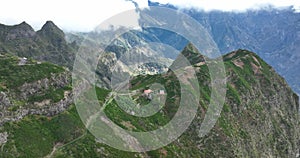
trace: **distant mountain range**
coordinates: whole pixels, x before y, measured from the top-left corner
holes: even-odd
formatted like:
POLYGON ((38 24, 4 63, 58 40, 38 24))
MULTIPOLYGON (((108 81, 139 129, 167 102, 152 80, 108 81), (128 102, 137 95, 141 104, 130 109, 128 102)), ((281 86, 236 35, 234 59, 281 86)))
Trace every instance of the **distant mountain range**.
MULTIPOLYGON (((239 13, 215 11, 207 12, 199 11, 194 9, 188 10, 181 10, 195 19, 208 31, 213 39, 216 43, 221 53, 224 54, 231 51, 239 49, 247 49, 257 53, 261 57, 277 71, 281 75, 285 78, 291 87, 300 95, 300 72, 298 68, 300 65, 300 13, 295 13, 292 8, 281 9, 281 10, 269 8, 269 10, 251 10, 239 13)), ((152 42, 167 44, 180 51, 187 45, 189 41, 177 34, 170 31, 157 28, 143 28, 143 31, 131 31, 122 36, 123 39, 130 39, 120 45, 112 45, 107 48, 107 52, 114 52, 117 58, 121 56, 127 49, 143 43, 152 42)), ((67 33, 67 38, 71 41, 83 41, 83 34, 76 35, 67 33)), ((150 6, 157 6, 175 9, 177 8, 175 6, 148 2, 150 6)), ((166 53, 164 54, 159 55, 173 60, 177 57, 178 53, 166 53)))
MULTIPOLYGON (((300 67, 300 13, 295 13, 290 7, 289 9, 279 10, 274 9, 266 10, 249 11, 243 13, 221 12, 216 11, 210 12, 203 12, 195 10, 186 10, 185 12, 194 18, 205 27, 211 35, 223 54, 238 49, 247 49, 257 53, 261 57, 286 79, 290 86, 300 95, 300 81, 299 83, 300 73, 298 67, 300 67)), ((75 53, 86 35, 91 36, 87 33, 66 34, 61 30, 52 22, 48 21, 39 31, 34 31, 31 26, 24 22, 18 25, 10 26, 0 25, 0 52, 9 52, 15 55, 27 57, 32 57, 38 60, 48 61, 71 68, 75 57, 75 53)), ((132 31, 125 34, 122 38, 129 39, 128 42, 118 41, 119 45, 111 45, 105 50, 112 53, 108 60, 113 63, 127 51, 131 48, 143 43, 152 42, 160 42, 174 47, 179 52, 187 45, 188 41, 182 37, 170 31, 153 28, 149 29, 145 29, 141 32, 137 31, 132 31)), ((166 65, 170 64, 170 59, 174 60, 178 54, 166 51, 161 54, 156 54, 156 59, 160 57, 160 61, 168 61, 166 65)), ((103 70, 99 70, 101 79, 102 77, 106 82, 110 79, 105 76, 103 70)), ((164 6, 159 4, 149 2, 150 6, 164 6)), ((165 7, 176 9, 174 6, 166 5, 165 7)), ((144 58, 149 58, 151 54, 145 55, 144 58)), ((111 68, 105 68, 107 73, 111 68)))
MULTIPOLYGON (((300 95, 300 70, 298 69, 300 66, 300 13, 297 13, 291 8, 281 9, 281 10, 269 8, 268 10, 256 10, 239 13, 215 11, 207 12, 199 11, 194 9, 186 10, 181 10, 195 19, 209 32, 218 46, 221 53, 225 54, 228 52, 239 49, 247 49, 257 53, 261 57, 268 63, 281 75, 286 79, 291 87, 300 95)), ((159 41, 172 45, 180 50, 182 50, 187 43, 176 35, 161 30, 153 33, 161 40, 159 41), (176 42, 169 42, 165 39, 173 39, 170 41, 178 41, 176 42)), ((149 6, 156 6, 165 7, 173 9, 177 8, 169 4, 165 5, 149 2, 149 6)))

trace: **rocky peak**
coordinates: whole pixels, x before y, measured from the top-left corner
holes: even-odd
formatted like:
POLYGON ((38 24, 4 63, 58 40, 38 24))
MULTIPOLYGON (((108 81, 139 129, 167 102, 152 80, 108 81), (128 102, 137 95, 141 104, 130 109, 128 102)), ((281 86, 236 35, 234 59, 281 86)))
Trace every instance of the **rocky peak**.
POLYGON ((3 25, 2 27, 6 28, 4 29, 0 29, 4 31, 3 34, 4 39, 7 41, 18 39, 27 38, 33 38, 35 36, 35 32, 33 28, 28 24, 24 21, 23 22, 17 25, 11 26, 7 26, 3 25))
POLYGON ((38 32, 46 34, 54 34, 59 35, 64 37, 64 32, 57 26, 51 21, 47 21, 42 27, 40 31, 38 31, 38 32))
POLYGON ((29 24, 24 21, 23 22, 17 25, 15 25, 15 27, 25 29, 23 30, 27 30, 34 31, 34 30, 29 24))
POLYGON ((182 54, 183 55, 189 60, 192 65, 198 63, 205 61, 203 54, 202 56, 201 54, 195 46, 190 43, 183 49, 182 54))
POLYGON ((55 47, 61 49, 61 48, 66 46, 67 43, 65 39, 65 35, 64 32, 51 21, 47 21, 43 26, 37 33, 40 39, 41 39, 49 44, 50 44, 55 47))
POLYGON ((183 62, 182 61, 182 57, 184 57, 189 61, 191 65, 194 65, 200 63, 205 62, 205 59, 203 55, 201 54, 200 53, 195 46, 193 46, 190 42, 183 50, 181 53, 181 55, 176 58, 176 59, 171 66, 172 67, 176 69, 179 65, 183 65, 179 63, 183 62), (176 65, 178 66, 175 66, 176 65))

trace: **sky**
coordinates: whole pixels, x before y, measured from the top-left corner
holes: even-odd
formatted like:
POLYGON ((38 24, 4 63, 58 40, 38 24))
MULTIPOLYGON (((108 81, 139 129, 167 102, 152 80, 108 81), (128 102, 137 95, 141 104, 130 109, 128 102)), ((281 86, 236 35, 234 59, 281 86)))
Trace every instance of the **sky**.
MULTIPOLYGON (((96 26, 112 16, 131 9, 135 9, 135 5, 131 2, 132 0, 50 0, 0 0, 0 23, 10 25, 18 24, 25 21, 31 25, 35 30, 39 30, 47 20, 52 20, 57 25, 65 31, 79 31, 84 32, 93 30, 96 26)), ((257 9, 266 6, 266 4, 271 4, 276 7, 280 8, 289 6, 293 6, 300 9, 300 0, 249 0, 245 1, 237 0, 150 0, 164 4, 169 3, 174 5, 179 8, 186 9, 193 8, 208 11, 214 10, 229 11, 244 11, 248 9, 257 9)), ((149 1, 145 0, 133 0, 139 4, 139 7, 147 7, 149 1)))

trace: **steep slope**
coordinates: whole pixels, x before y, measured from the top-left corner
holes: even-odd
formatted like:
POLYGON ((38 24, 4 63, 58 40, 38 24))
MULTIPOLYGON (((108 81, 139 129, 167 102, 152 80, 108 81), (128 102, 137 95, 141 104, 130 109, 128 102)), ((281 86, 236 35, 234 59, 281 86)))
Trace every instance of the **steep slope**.
MULTIPOLYGON (((197 50, 197 48, 195 48, 190 42, 183 50, 181 53, 182 55, 188 59, 191 65, 195 65, 201 63, 201 62, 205 62, 204 56, 200 54, 197 50)), ((177 58, 175 61, 175 63, 177 59, 178 60, 177 58)))
POLYGON ((33 30, 31 26, 24 22, 20 23, 22 24, 12 26, 0 25, 0 52, 6 53, 10 53, 22 57, 30 57, 42 61, 47 61, 61 65, 71 67, 74 60, 75 46, 66 42, 64 32, 57 27, 53 22, 47 21, 45 25, 42 28, 42 29, 36 32, 33 30))
MULTIPOLYGON (((227 98, 221 115, 216 125, 208 135, 202 138, 198 138, 198 131, 206 111, 210 97, 210 79, 207 65, 203 64, 202 57, 198 62, 196 49, 190 45, 181 53, 194 63, 201 90, 200 105, 197 115, 188 130, 177 140, 163 148, 154 151, 143 153, 135 153, 119 151, 101 143, 85 130, 73 106, 68 111, 53 117, 46 117, 37 115, 29 116, 24 119, 14 123, 6 123, 0 130, 4 139, 0 156, 22 157, 26 156, 35 157, 51 156, 56 157, 294 157, 299 156, 300 141, 299 107, 298 97, 275 71, 254 53, 244 50, 239 50, 223 56, 227 72, 227 98)), ((136 91, 133 97, 142 106, 150 101, 142 95, 144 89, 148 89, 152 83, 160 83, 165 85, 167 97, 165 105, 162 110, 150 117, 144 118, 135 117, 125 112, 113 101, 105 107, 105 112, 108 117, 121 127, 128 130, 141 132, 156 129, 170 121, 178 109, 180 86, 176 77, 171 70, 165 74, 137 76, 131 80, 131 90, 136 91)), ((100 103, 104 103, 110 91, 105 89, 95 88, 100 103)))
POLYGON ((0 106, 1 110, 0 115, 0 123, 1 125, 7 122, 19 120, 30 114, 41 114, 51 116, 59 113, 67 108, 72 102, 70 83, 70 73, 63 68, 46 62, 40 62, 30 59, 22 58, 6 54, 0 54, 0 106))
POLYGON ((243 50, 239 50, 228 55, 224 56, 228 77, 228 84, 227 99, 222 116, 219 120, 218 126, 222 128, 223 132, 228 136, 233 138, 230 142, 235 150, 232 150, 236 156, 247 157, 247 156, 254 157, 295 157, 299 152, 299 133, 300 129, 299 118, 299 98, 290 88, 283 78, 275 73, 276 72, 256 55, 250 52, 243 50), (239 135, 239 137, 235 137, 235 135, 239 135), (231 122, 230 123, 226 125, 227 122, 231 122))

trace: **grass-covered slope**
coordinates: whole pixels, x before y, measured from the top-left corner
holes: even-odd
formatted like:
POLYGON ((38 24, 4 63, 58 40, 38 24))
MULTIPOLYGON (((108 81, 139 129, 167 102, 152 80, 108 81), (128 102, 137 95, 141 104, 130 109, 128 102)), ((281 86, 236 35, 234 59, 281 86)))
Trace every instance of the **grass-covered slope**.
MULTIPOLYGON (((158 150, 142 153, 123 152, 98 142, 84 127, 73 105, 66 111, 55 116, 30 115, 17 122, 7 123, 1 127, 0 133, 8 133, 7 143, 3 143, 0 151, 1 157, 117 157, 238 157, 295 157, 298 153, 300 142, 299 115, 298 111, 299 107, 298 98, 292 91, 283 79, 268 65, 255 54, 245 50, 239 50, 228 54, 223 57, 227 73, 227 91, 226 102, 220 117, 211 132, 203 138, 198 138, 198 131, 207 109, 210 98, 210 77, 207 65, 198 64, 192 53, 196 50, 187 49, 182 54, 193 60, 197 75, 201 92, 200 106, 196 117, 186 132, 176 141, 158 150)), ((180 86, 174 72, 170 71, 166 74, 138 76, 131 80, 131 89, 134 93, 133 98, 142 106, 149 103, 149 99, 143 95, 143 90, 148 89, 154 83, 160 83, 166 87, 166 103, 162 110, 150 117, 142 118, 131 116, 118 107, 115 101, 110 102, 105 109, 107 116, 118 125, 127 130, 142 132, 156 129, 170 121, 178 109, 180 99, 180 86)), ((97 95, 100 103, 104 103, 110 91, 96 88, 97 95)))
POLYGON ((30 59, 22 58, 15 56, 5 53, 7 54, 0 54, 0 114, 0 124, 6 122, 18 120, 29 114, 39 114, 52 115, 62 110, 72 102, 71 97, 70 76, 68 72, 65 68, 46 62, 41 62, 30 59))
POLYGON ((51 77, 51 75, 57 73, 61 73, 65 71, 63 68, 46 62, 40 63, 31 59, 25 59, 7 54, 0 54, 0 79, 1 87, 0 87, 2 90, 7 89, 14 89, 24 84, 24 83, 28 83, 42 79, 51 77))

